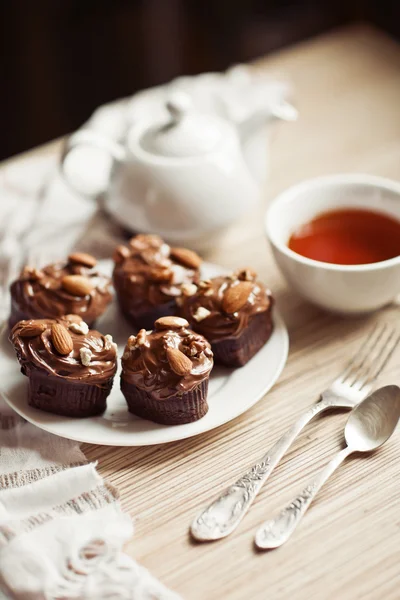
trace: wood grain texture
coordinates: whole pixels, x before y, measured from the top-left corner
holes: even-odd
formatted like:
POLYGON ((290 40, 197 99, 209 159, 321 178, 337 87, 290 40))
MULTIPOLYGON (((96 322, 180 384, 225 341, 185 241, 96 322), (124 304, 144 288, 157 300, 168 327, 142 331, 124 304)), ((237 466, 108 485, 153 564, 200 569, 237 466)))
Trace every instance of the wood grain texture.
MULTIPOLYGON (((210 248, 207 258, 228 267, 252 265, 271 287, 288 326, 291 343, 289 361, 277 385, 258 405, 231 423, 189 440, 146 448, 114 448, 84 445, 84 451, 89 460, 99 460, 99 472, 119 488, 123 507, 135 518, 136 534, 125 550, 187 600, 297 599, 392 600, 400 598, 400 516, 399 485, 400 441, 398 436, 370 458, 353 457, 344 464, 323 489, 290 543, 275 552, 257 553, 252 545, 256 527, 288 502, 317 469, 321 468, 342 445, 345 413, 324 416, 312 422, 273 474, 238 530, 228 539, 203 546, 190 541, 187 530, 194 515, 268 448, 335 377, 373 323, 384 320, 397 324, 399 311, 395 306, 363 319, 341 319, 310 306, 289 290, 275 267, 263 233, 263 207, 225 235, 219 248, 210 248)), ((271 174, 265 197, 266 203, 279 192, 302 179, 326 173, 358 171, 400 178, 400 47, 378 31, 362 26, 339 30, 260 61, 257 66, 272 75, 283 74, 292 80, 300 116, 298 123, 277 126, 273 139, 271 174)), ((380 382, 400 384, 400 352, 396 353, 380 382)))

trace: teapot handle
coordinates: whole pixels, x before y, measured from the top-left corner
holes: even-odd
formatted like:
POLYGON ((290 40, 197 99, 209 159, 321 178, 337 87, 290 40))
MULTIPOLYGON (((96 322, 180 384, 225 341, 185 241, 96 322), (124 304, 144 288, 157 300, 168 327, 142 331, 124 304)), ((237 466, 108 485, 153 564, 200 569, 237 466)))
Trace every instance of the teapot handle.
MULTIPOLYGON (((125 148, 119 143, 106 137, 102 134, 88 129, 83 129, 78 131, 70 136, 66 141, 63 150, 61 158, 61 172, 64 179, 74 192, 87 197, 94 198, 101 191, 105 191, 109 182, 103 184, 102 190, 96 189, 95 193, 84 189, 83 186, 78 183, 76 178, 67 167, 68 159, 70 153, 80 147, 90 147, 102 150, 109 154, 111 161, 110 168, 116 163, 121 163, 125 162, 127 155, 125 148)), ((111 172, 111 168, 108 170, 111 172)))

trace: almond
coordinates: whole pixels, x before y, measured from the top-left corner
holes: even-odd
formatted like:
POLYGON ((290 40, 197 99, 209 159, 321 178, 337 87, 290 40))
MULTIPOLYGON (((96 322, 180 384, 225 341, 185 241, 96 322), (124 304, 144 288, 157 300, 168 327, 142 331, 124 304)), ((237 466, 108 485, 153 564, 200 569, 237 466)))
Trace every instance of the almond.
POLYGON ((43 323, 31 323, 22 327, 20 331, 20 337, 24 338, 27 337, 35 337, 39 335, 45 331, 46 327, 47 326, 43 323))
POLYGON ((57 352, 61 355, 68 355, 73 349, 73 341, 71 336, 66 328, 62 324, 56 323, 51 326, 51 339, 54 346, 57 352))
POLYGON ((78 252, 76 253, 70 254, 68 257, 69 262, 85 266, 85 267, 92 268, 96 265, 97 261, 96 258, 91 255, 87 253, 82 253, 78 252))
POLYGON ((171 248, 170 257, 172 258, 181 264, 189 268, 194 269, 198 269, 202 263, 202 259, 194 252, 188 249, 184 248, 171 248))
POLYGON ((127 258, 131 256, 131 251, 126 246, 120 245, 114 250, 113 259, 116 264, 120 264, 121 263, 127 258))
POLYGON ((182 376, 186 375, 191 371, 192 367, 192 363, 190 359, 183 353, 179 349, 175 348, 167 348, 166 352, 168 361, 171 368, 177 375, 182 376))
POLYGON ((83 276, 77 275, 67 275, 63 277, 61 283, 63 288, 72 295, 81 297, 85 296, 91 292, 94 287, 89 279, 83 276))
POLYGON ((157 330, 170 329, 180 329, 184 327, 190 326, 187 320, 176 316, 167 316, 159 318, 155 322, 155 327, 157 330))
POLYGON ((225 312, 229 314, 232 314, 241 309, 245 305, 254 286, 252 282, 241 281, 237 284, 233 285, 226 290, 223 296, 222 303, 222 307, 225 312))

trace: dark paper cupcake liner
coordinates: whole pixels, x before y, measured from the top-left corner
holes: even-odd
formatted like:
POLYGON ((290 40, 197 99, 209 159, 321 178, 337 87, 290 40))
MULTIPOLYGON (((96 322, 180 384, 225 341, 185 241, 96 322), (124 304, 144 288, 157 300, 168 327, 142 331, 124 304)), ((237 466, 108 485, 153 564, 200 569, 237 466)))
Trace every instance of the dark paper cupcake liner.
POLYGON ((105 381, 101 386, 68 381, 61 378, 46 375, 45 373, 35 372, 29 378, 29 384, 28 401, 29 405, 41 410, 64 416, 73 417, 86 417, 98 415, 104 412, 106 408, 106 400, 111 390, 113 382, 112 378, 105 381))
POLYGON ((176 395, 164 400, 157 400, 152 398, 151 394, 139 388, 133 384, 125 382, 121 376, 121 390, 127 402, 129 411, 134 414, 142 418, 158 423, 169 425, 173 425, 189 423, 197 420, 203 417, 208 411, 208 405, 206 400, 208 389, 208 378, 191 391, 186 392, 180 395, 176 395))
POLYGON ((236 338, 230 338, 211 343, 213 354, 214 352, 214 362, 231 368, 242 367, 263 347, 270 337, 272 332, 273 327, 271 315, 271 311, 269 310, 255 316, 251 319, 247 328, 236 338))

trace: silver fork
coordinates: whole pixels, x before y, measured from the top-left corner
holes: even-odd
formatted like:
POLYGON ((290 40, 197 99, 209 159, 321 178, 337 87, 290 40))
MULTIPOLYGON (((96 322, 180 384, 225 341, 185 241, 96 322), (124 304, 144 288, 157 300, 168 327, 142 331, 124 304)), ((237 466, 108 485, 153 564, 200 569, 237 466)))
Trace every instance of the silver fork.
POLYGON ((235 530, 247 512, 264 483, 305 426, 317 415, 328 409, 337 408, 351 409, 367 396, 376 380, 389 360, 400 340, 399 332, 385 324, 375 327, 345 369, 321 395, 320 400, 308 409, 262 458, 195 518, 191 526, 191 532, 194 538, 200 541, 216 540, 227 536, 235 530))

